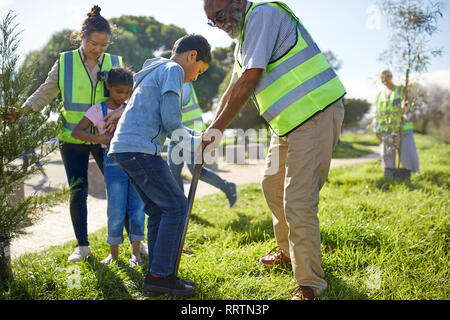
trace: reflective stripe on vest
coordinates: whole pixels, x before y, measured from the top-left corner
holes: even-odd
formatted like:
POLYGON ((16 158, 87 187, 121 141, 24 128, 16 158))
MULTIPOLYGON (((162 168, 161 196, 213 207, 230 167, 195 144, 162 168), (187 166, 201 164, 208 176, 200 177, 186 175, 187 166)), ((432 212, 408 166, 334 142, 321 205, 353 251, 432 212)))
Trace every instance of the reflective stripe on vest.
POLYGON ((413 130, 413 126, 412 122, 408 121, 402 122, 401 106, 403 99, 404 89, 400 85, 399 87, 395 87, 388 100, 386 97, 386 90, 384 90, 378 95, 377 100, 377 123, 378 123, 380 132, 397 132, 399 129, 400 123, 404 131, 413 130))
POLYGON ((286 135, 318 113, 344 96, 346 92, 344 87, 335 72, 331 67, 325 57, 295 14, 282 2, 262 2, 252 4, 245 17, 240 42, 237 52, 235 67, 240 77, 242 73, 242 47, 245 36, 245 28, 247 19, 255 7, 262 5, 269 5, 286 10, 297 22, 297 43, 284 56, 268 65, 254 91, 254 99, 260 114, 269 124, 275 134, 282 136, 286 135))
MULTIPOLYGON (((71 135, 73 129, 83 117, 85 113, 92 105, 100 103, 107 100, 104 91, 104 84, 97 81, 95 88, 83 62, 79 48, 73 51, 61 53, 59 61, 59 86, 63 102, 63 107, 60 111, 63 119, 63 132, 58 136, 59 140, 76 144, 81 144, 86 142, 80 140, 74 139, 71 135)), ((105 52, 100 69, 102 71, 109 71, 115 66, 122 66, 122 57, 111 55, 105 52)))
POLYGON ((198 99, 196 95, 195 90, 191 82, 188 83, 190 90, 190 98, 188 103, 182 106, 182 122, 185 127, 199 131, 203 131, 207 128, 202 118, 202 111, 198 102, 198 99))

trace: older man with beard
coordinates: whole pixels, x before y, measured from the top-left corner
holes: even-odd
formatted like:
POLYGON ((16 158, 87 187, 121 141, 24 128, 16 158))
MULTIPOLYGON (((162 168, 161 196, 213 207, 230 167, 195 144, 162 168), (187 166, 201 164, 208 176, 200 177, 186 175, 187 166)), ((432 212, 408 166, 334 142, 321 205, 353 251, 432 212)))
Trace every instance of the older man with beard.
POLYGON ((292 299, 309 300, 319 296, 327 286, 321 264, 321 245, 318 215, 319 193, 328 176, 332 152, 338 140, 344 115, 342 98, 346 92, 341 82, 314 41, 301 22, 288 6, 280 2, 251 3, 245 0, 204 0, 204 8, 209 24, 222 30, 237 41, 234 72, 230 83, 222 98, 214 120, 204 135, 204 148, 211 142, 206 140, 216 132, 222 133, 252 96, 259 113, 269 124, 273 133, 266 163, 266 169, 262 183, 263 194, 273 215, 273 224, 278 251, 261 257, 260 262, 269 267, 284 263, 291 263, 298 286, 294 289, 292 299))

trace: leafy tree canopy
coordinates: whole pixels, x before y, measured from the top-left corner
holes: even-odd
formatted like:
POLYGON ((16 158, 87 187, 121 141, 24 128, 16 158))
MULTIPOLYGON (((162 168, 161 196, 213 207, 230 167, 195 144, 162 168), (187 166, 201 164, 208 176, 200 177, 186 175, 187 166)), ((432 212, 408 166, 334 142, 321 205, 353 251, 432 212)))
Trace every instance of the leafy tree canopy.
POLYGON ((356 126, 363 118, 367 113, 370 109, 371 105, 367 100, 357 99, 344 99, 345 110, 345 114, 343 124, 343 128, 350 128, 356 126))
MULTIPOLYGON (((165 25, 152 17, 140 16, 122 16, 117 18, 113 18, 109 21, 116 26, 112 43, 108 49, 109 53, 122 56, 125 63, 135 72, 139 71, 146 60, 160 55, 164 51, 171 50, 175 41, 186 34, 186 30, 173 25, 165 25)), ((33 65, 37 66, 32 77, 34 81, 28 93, 34 92, 45 80, 49 71, 58 58, 59 53, 77 48, 79 44, 70 42, 70 36, 74 30, 63 30, 54 34, 49 41, 42 49, 31 52, 26 56, 22 68, 26 69, 33 65)), ((200 104, 204 112, 212 108, 213 99, 217 96, 219 86, 226 74, 227 70, 230 66, 228 48, 220 48, 213 52, 213 58, 208 71, 199 77, 195 85, 200 104)))

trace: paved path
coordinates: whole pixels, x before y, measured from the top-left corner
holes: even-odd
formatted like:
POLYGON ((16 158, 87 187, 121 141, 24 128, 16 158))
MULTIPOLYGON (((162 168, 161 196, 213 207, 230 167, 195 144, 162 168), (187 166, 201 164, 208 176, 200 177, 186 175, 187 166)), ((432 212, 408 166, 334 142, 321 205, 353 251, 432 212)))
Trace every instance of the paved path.
MULTIPOLYGON (((11 244, 11 255, 13 259, 26 253, 42 251, 51 247, 60 245, 75 239, 68 207, 68 203, 62 203, 53 207, 50 211, 45 213, 37 223, 26 229, 27 234, 13 240, 11 244)), ((243 185, 251 183, 257 183, 261 181, 264 167, 264 160, 252 160, 246 165, 240 165, 224 163, 220 163, 218 173, 221 177, 238 185, 243 185)), ((104 194, 91 190, 88 196, 88 232, 91 233, 105 227, 107 219, 106 214, 106 200, 104 194)), ((44 167, 49 177, 49 190, 63 185, 67 186, 66 177, 62 162, 58 151, 49 156, 49 163, 44 167)), ((366 157, 355 159, 333 159, 331 165, 333 167, 366 162, 378 157, 377 152, 366 157)), ((38 192, 44 192, 38 189, 38 183, 42 176, 38 175, 25 182, 25 196, 38 192)), ((200 181, 197 188, 196 197, 200 197, 221 191, 201 181, 200 181)), ((190 181, 185 181, 185 192, 188 193, 190 181)), ((189 175, 189 171, 185 168, 182 170, 189 175)))

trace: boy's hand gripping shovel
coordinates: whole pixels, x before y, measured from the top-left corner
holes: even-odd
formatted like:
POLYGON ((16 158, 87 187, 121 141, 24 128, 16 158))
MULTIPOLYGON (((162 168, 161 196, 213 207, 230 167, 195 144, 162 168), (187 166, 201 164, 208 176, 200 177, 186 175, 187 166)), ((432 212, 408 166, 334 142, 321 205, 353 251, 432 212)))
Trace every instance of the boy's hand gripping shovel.
MULTIPOLYGON (((174 275, 177 276, 183 248, 187 231, 191 213, 194 201, 196 191, 199 179, 203 164, 195 164, 194 167, 192 179, 188 196, 188 213, 186 219, 182 237, 179 245, 178 250, 177 256, 175 264, 174 275)), ((168 294, 168 300, 172 300, 173 298, 172 292, 168 294)))

